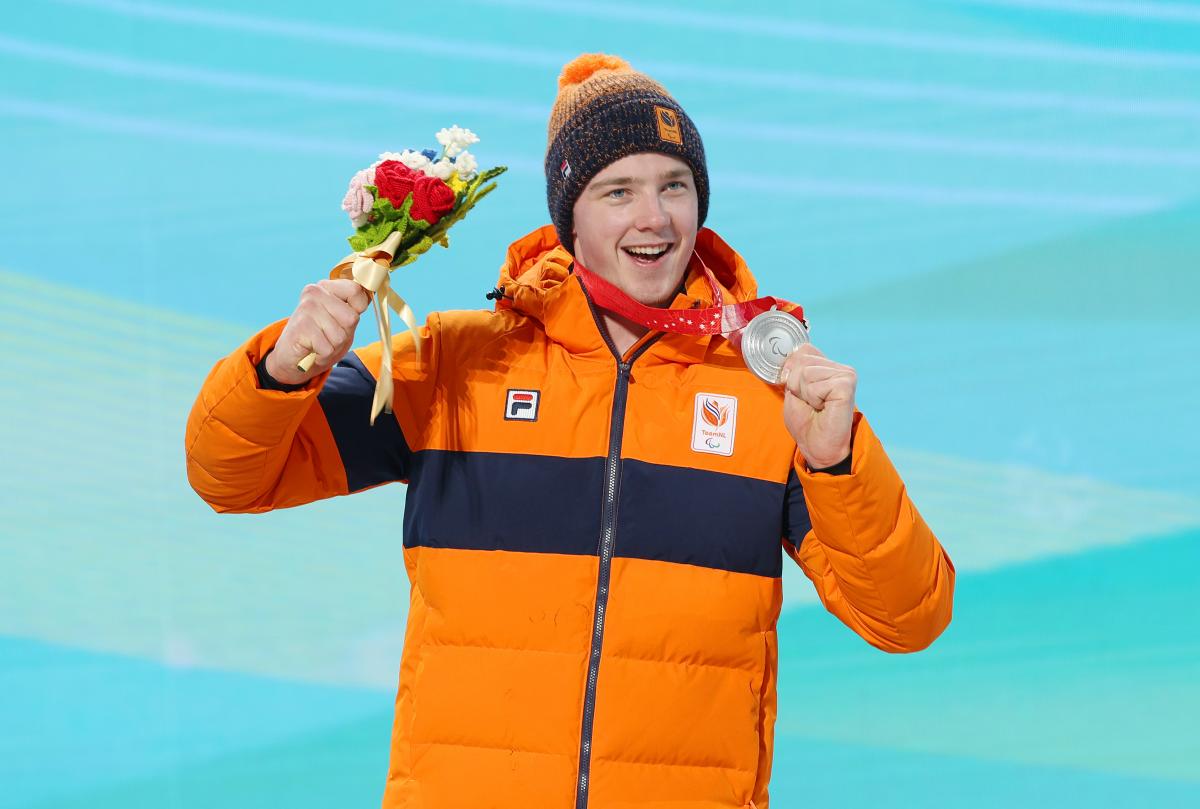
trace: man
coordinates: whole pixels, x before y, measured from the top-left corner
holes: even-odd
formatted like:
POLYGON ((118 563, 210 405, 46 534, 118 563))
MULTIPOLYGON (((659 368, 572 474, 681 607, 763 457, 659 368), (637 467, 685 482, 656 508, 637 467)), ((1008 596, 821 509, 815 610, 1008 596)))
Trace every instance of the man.
POLYGON ((267 327, 215 367, 200 393, 187 429, 188 472, 195 490, 218 511, 263 512, 400 480, 408 483, 402 540, 411 593, 384 807, 461 808, 767 807, 776 701, 775 681, 783 551, 803 567, 827 608, 868 642, 889 652, 918 651, 932 642, 950 621, 954 571, 854 401, 856 372, 806 345, 787 358, 783 389, 757 379, 724 335, 664 332, 595 304, 585 270, 615 285, 629 300, 686 316, 713 304, 708 267, 725 302, 755 298, 755 282, 741 257, 703 225, 710 189, 702 143, 692 121, 663 87, 615 57, 588 54, 565 66, 551 118, 546 164, 552 223, 512 243, 501 273, 496 310, 433 313, 422 330, 422 357, 416 357, 410 334, 394 339, 395 414, 367 425, 381 346, 348 351, 367 295, 350 280, 307 285, 293 317, 267 327), (307 375, 295 366, 311 349, 319 359, 307 375))

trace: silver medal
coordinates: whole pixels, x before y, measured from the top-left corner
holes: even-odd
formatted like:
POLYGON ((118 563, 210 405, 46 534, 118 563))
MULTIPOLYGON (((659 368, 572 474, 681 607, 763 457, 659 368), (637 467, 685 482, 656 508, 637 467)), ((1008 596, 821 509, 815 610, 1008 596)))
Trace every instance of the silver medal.
POLYGON ((777 385, 785 360, 790 353, 809 340, 807 325, 794 316, 779 310, 773 309, 756 315, 742 330, 741 349, 744 361, 750 370, 769 384, 777 385))

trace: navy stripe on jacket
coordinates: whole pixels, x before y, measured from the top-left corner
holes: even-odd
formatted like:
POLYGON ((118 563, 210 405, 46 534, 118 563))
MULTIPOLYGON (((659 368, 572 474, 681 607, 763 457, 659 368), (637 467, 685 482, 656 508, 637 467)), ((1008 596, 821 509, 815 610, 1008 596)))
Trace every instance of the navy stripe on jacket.
POLYGON ((796 471, 791 469, 787 483, 783 517, 783 537, 798 548, 806 535, 812 528, 811 519, 804 496, 802 486, 796 471))
MULTIPOLYGON (((578 554, 598 554, 604 486, 604 457, 578 458, 464 451, 422 450, 412 455, 404 522, 404 546, 578 554)), ((781 484, 734 475, 623 459, 614 552, 617 556, 657 560, 774 577, 782 574, 782 539, 792 531, 807 532, 807 514, 802 497, 781 484), (788 504, 787 496, 798 497, 798 503, 788 504), (785 528, 784 518, 795 524, 785 528)))
POLYGON ((376 380, 353 351, 333 367, 317 397, 339 451, 351 493, 383 483, 409 479, 412 453, 393 414, 382 413, 377 417, 374 426, 370 425, 370 411, 376 380))

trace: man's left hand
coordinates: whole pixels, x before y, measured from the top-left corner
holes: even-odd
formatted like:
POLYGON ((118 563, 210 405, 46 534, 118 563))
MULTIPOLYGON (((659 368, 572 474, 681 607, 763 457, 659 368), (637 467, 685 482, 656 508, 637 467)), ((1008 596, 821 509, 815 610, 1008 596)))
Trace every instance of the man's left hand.
POLYGON ((804 343, 786 359, 781 375, 785 389, 784 410, 785 424, 810 469, 819 469, 836 465, 850 455, 857 377, 854 368, 831 361, 811 343, 804 343))

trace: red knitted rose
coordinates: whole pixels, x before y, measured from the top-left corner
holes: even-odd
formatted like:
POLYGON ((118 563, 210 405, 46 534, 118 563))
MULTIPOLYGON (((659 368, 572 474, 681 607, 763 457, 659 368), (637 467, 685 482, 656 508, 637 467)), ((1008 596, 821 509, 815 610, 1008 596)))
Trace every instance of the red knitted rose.
POLYGON ((400 208, 408 194, 412 192, 413 200, 409 214, 414 220, 419 219, 431 225, 435 224, 454 207, 455 197, 453 190, 441 180, 409 168, 398 161, 388 160, 379 164, 375 171, 375 182, 380 195, 388 199, 395 208, 400 208))
POLYGON ((414 219, 421 219, 432 225, 437 223, 442 217, 453 209, 456 195, 452 189, 444 182, 438 178, 421 174, 416 181, 416 185, 413 192, 413 203, 410 210, 410 216, 414 219))
POLYGON ((392 160, 387 160, 380 163, 375 170, 375 181, 379 194, 389 200, 395 208, 399 209, 408 195, 413 189, 418 178, 424 176, 419 172, 414 171, 398 161, 392 160))

